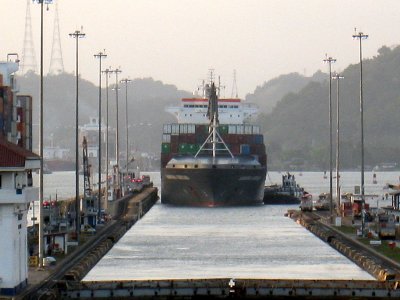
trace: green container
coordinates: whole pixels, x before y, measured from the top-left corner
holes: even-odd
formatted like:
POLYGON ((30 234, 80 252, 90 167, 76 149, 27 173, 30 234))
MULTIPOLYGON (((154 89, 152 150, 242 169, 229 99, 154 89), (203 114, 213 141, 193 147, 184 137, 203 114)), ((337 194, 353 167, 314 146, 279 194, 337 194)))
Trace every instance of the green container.
POLYGON ((220 134, 228 134, 228 130, 229 126, 227 125, 220 125, 218 128, 220 134))
POLYGON ((188 144, 188 152, 191 154, 196 154, 198 151, 200 147, 200 145, 196 144, 188 144))
POLYGON ((162 143, 161 148, 161 153, 167 154, 170 153, 171 149, 171 147, 170 143, 162 143))
POLYGON ((188 144, 184 143, 180 144, 179 143, 179 147, 178 152, 181 154, 187 154, 189 150, 188 144))

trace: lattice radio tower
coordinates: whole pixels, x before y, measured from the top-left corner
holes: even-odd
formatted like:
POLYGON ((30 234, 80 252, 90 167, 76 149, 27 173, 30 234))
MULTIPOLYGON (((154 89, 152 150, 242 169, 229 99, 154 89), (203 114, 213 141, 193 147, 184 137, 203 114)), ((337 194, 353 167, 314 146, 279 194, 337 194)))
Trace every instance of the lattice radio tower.
POLYGON ((236 70, 234 70, 233 73, 233 82, 231 95, 232 99, 234 97, 238 98, 238 92, 236 78, 236 70))
POLYGON ((49 71, 50 74, 56 74, 63 73, 64 71, 64 67, 63 63, 62 52, 60 36, 60 28, 59 24, 58 7, 58 1, 55 1, 55 13, 54 17, 53 38, 51 56, 49 71))
POLYGON ((31 21, 30 4, 31 0, 27 0, 26 12, 25 25, 25 30, 23 48, 22 53, 22 57, 20 65, 21 67, 21 73, 24 74, 30 71, 37 72, 37 66, 35 52, 33 43, 32 28, 31 21))

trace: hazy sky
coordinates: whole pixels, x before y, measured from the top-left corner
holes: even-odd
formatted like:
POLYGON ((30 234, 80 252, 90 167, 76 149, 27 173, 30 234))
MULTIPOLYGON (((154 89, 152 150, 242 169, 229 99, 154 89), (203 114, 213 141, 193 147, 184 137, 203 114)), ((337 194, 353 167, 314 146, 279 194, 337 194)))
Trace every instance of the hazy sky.
MULTIPOLYGON (((80 72, 84 78, 97 84, 99 63, 92 55, 105 48, 109 58, 103 61, 104 66, 120 67, 123 71, 121 77, 137 78, 150 77, 192 92, 207 75, 208 69, 213 68, 226 86, 226 96, 230 96, 233 82, 233 70, 237 69, 237 83, 239 95, 243 97, 265 81, 286 73, 295 72, 310 75, 319 69, 326 71, 328 67, 322 63, 325 53, 338 59, 334 69, 342 70, 350 64, 358 62, 358 43, 351 38, 355 27, 369 35, 369 39, 363 43, 364 57, 373 57, 382 45, 393 46, 398 44, 400 39, 400 0, 337 0, 333 1, 313 0, 109 0, 58 0, 62 50, 65 70, 73 73, 75 68, 75 40, 67 35, 82 26, 87 38, 80 40, 80 72)), ((40 6, 29 0, 0 0, 3 14, 0 20, 0 60, 5 60, 7 53, 15 52, 22 53, 25 25, 26 2, 30 1, 35 50, 38 67, 40 48, 40 6)), ((45 73, 50 63, 55 5, 53 3, 45 13, 45 73)))

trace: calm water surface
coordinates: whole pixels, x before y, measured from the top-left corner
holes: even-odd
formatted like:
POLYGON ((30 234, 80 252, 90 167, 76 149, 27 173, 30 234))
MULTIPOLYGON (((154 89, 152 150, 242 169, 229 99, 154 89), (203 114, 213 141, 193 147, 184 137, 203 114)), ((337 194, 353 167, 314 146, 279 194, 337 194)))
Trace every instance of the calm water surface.
MULTIPOLYGON (((302 227, 283 215, 289 208, 297 208, 297 205, 243 207, 237 208, 182 208, 165 206, 158 202, 139 222, 128 231, 125 235, 95 267, 89 272, 84 281, 152 279, 205 278, 241 278, 330 279, 374 279, 370 275, 324 243, 302 227)), ((323 172, 306 172, 301 175, 294 173, 299 184, 316 196, 320 193, 329 191, 329 179, 323 179, 323 172)), ((372 173, 366 171, 365 176, 366 193, 375 193, 381 196, 384 191, 384 185, 388 182, 397 183, 400 172, 377 173, 378 184, 372 184, 372 173)), ((342 174, 342 191, 353 191, 355 185, 359 185, 360 179, 359 173, 347 172, 342 174)), ((270 173, 266 184, 280 183, 282 174, 270 173)), ((160 184, 159 173, 149 173, 156 185, 160 184)))

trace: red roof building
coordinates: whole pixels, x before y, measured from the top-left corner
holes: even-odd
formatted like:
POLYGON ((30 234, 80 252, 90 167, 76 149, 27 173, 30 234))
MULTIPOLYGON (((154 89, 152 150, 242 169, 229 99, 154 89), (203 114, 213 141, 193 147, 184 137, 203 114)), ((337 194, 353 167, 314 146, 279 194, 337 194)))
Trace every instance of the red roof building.
POLYGON ((24 169, 36 169, 40 168, 40 157, 37 155, 19 146, 8 141, 4 138, 0 136, 0 169, 15 169, 15 168, 19 169, 23 168, 24 169))

